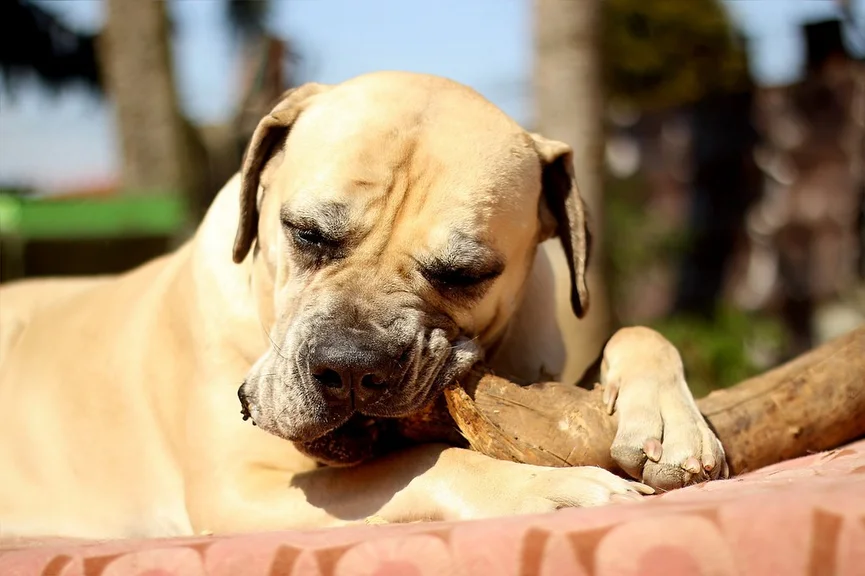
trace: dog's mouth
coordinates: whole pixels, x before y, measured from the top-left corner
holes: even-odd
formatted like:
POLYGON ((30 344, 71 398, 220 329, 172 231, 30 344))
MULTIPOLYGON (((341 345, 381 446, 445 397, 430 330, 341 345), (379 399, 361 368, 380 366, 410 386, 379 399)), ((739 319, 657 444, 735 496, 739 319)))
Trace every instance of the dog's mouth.
POLYGON ((394 383, 380 390, 359 390, 367 396, 361 403, 354 396, 363 383, 344 386, 336 392, 323 389, 318 382, 313 385, 296 366, 303 366, 302 362, 293 364, 294 372, 277 370, 270 366, 258 367, 237 391, 242 419, 269 433, 291 442, 303 453, 323 464, 344 466, 358 463, 394 450, 400 441, 400 422, 413 418, 440 397, 445 385, 464 375, 482 354, 475 340, 465 339, 452 343, 445 339, 443 334, 437 334, 423 354, 417 354, 394 383))
MULTIPOLYGON (((342 422, 307 440, 290 440, 306 454, 321 461, 334 465, 345 465, 360 461, 373 455, 372 447, 380 437, 380 431, 384 426, 383 422, 387 419, 374 418, 353 410, 342 422)), ((250 401, 241 386, 237 393, 240 404, 240 414, 244 422, 248 421, 257 428, 255 403, 250 401)))
MULTIPOLYGON (((403 425, 415 414, 410 414, 402 418, 382 417, 371 417, 355 411, 340 424, 308 440, 289 440, 301 453, 313 459, 321 465, 336 467, 352 466, 382 456, 409 445, 411 439, 404 434, 403 425)), ((240 412, 243 421, 250 421, 253 426, 258 426, 255 419, 257 413, 255 402, 250 400, 244 395, 242 387, 237 391, 241 407, 240 412)), ((422 415, 427 407, 415 411, 422 415)))
POLYGON ((382 455, 392 450, 397 436, 392 433, 393 421, 388 419, 373 418, 356 413, 340 426, 311 441, 294 442, 295 448, 320 463, 329 466, 351 466, 382 455))
MULTIPOLYGON (((294 445, 303 453, 320 463, 330 466, 351 466, 391 451, 396 447, 397 436, 394 432, 394 419, 370 417, 355 411, 345 422, 310 440, 293 441, 294 445)), ((257 426, 249 401, 240 388, 237 393, 241 406, 240 413, 243 421, 250 421, 253 426, 257 426)))

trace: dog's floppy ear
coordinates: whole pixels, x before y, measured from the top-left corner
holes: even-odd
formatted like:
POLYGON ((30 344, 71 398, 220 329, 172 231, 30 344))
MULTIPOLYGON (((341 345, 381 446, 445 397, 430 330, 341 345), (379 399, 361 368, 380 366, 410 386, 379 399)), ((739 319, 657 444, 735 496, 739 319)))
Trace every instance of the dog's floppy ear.
POLYGON ((283 93, 279 102, 258 124, 254 131, 244 157, 241 170, 240 207, 239 219, 233 251, 233 259, 236 264, 242 262, 248 253, 257 234, 258 220, 258 191, 261 173, 266 163, 285 139, 292 125, 307 106, 312 97, 328 89, 329 86, 316 83, 308 83, 283 93))
POLYGON ((542 165, 542 196, 539 210, 542 226, 542 234, 544 239, 556 234, 561 240, 568 263, 571 286, 571 303, 574 312, 578 318, 583 318, 588 309, 589 297, 586 274, 591 240, 588 225, 585 205, 578 189, 574 175, 573 162, 573 151, 567 144, 545 138, 537 134, 531 134, 542 165))

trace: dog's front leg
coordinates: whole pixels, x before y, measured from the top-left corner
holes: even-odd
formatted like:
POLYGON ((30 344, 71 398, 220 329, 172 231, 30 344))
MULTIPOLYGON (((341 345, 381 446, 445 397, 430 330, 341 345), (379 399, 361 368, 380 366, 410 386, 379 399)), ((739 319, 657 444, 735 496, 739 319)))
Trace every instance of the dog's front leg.
POLYGON ((608 411, 618 413, 619 426, 611 450, 613 458, 621 468, 633 477, 657 489, 668 490, 704 480, 729 476, 723 447, 702 416, 685 380, 682 361, 675 347, 655 331, 642 327, 620 329, 609 341, 604 349, 600 378, 608 411))
POLYGON ((190 512, 195 531, 228 532, 331 527, 365 522, 372 518, 392 523, 432 520, 460 520, 549 511, 564 507, 597 506, 621 500, 638 500, 641 493, 650 493, 652 489, 595 467, 547 468, 492 459, 476 452, 439 445, 423 445, 359 466, 348 468, 322 468, 294 475, 273 470, 251 470, 240 485, 219 491, 204 499, 206 505, 190 512))

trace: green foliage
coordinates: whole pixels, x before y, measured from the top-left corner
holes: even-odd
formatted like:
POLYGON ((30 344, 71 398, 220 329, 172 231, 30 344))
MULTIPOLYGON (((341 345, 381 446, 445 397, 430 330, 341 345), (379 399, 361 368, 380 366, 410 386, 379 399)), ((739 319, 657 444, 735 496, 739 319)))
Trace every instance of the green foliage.
POLYGON ((748 84, 747 62, 743 46, 737 40, 724 9, 717 0, 604 0, 603 5, 604 30, 601 37, 606 90, 612 98, 645 109, 660 109, 692 102, 714 91, 738 90, 748 84))
POLYGON ((638 174, 625 180, 607 178, 605 185, 605 216, 607 272, 614 298, 623 296, 619 288, 639 277, 643 270, 654 263, 679 258, 689 241, 687 231, 677 228, 658 218, 646 213, 645 206, 647 185, 638 174))
MULTIPOLYGON (((672 315, 649 324, 662 333, 677 347, 683 359, 689 384, 696 397, 703 396, 713 389, 729 386, 763 371, 778 358, 785 345, 785 331, 777 319, 747 313, 728 306, 721 306, 713 318, 672 315)), ((605 186, 605 207, 607 278, 613 301, 621 302, 627 295, 627 288, 641 281, 646 269, 660 262, 678 261, 690 240, 685 231, 647 213, 645 209, 645 184, 639 176, 623 180, 609 178, 605 186)), ((631 319, 622 318, 625 324, 633 323, 631 319)))
POLYGON ((657 322, 652 326, 674 344, 682 356, 688 382, 695 396, 700 397, 717 388, 727 387, 764 371, 768 367, 758 360, 760 353, 777 354, 784 345, 784 330, 777 319, 750 314, 730 307, 721 307, 712 319, 684 316, 673 316, 657 322))

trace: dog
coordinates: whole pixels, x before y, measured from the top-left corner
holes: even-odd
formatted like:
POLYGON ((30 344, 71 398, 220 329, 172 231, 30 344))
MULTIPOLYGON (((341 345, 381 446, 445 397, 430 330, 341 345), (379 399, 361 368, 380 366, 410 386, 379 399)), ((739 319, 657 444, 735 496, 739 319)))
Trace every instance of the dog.
POLYGON ((492 459, 477 452, 438 444, 415 445, 357 465, 327 441, 364 419, 400 418, 417 412, 486 355, 492 366, 504 340, 522 339, 534 351, 545 347, 532 339, 556 318, 536 318, 518 330, 507 330, 523 303, 552 296, 532 293, 550 282, 533 280, 537 271, 565 268, 573 312, 581 317, 589 307, 586 274, 589 245, 585 211, 574 179, 570 147, 526 131, 474 90, 444 78, 404 72, 379 72, 330 86, 311 82, 288 92, 255 130, 239 172, 220 191, 193 238, 177 250, 120 276, 68 283, 8 285, 0 293, 0 316, 16 320, 0 351, 0 527, 5 535, 46 535, 94 538, 145 537, 339 526, 370 521, 399 522, 472 519, 636 500, 656 489, 725 474, 723 448, 702 419, 686 386, 677 352, 652 331, 635 327, 618 332, 607 347, 601 373, 609 405, 621 421, 612 456, 637 482, 594 467, 549 468, 492 459), (565 263, 542 247, 560 240, 565 263))

